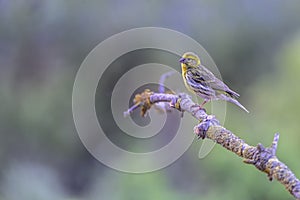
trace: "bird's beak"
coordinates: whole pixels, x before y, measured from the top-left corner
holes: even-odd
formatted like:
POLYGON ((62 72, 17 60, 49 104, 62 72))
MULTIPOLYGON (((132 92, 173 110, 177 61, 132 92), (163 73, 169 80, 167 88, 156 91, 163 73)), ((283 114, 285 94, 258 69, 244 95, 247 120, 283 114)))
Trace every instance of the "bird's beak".
POLYGON ((182 58, 178 61, 181 63, 185 63, 186 59, 184 58, 182 58))

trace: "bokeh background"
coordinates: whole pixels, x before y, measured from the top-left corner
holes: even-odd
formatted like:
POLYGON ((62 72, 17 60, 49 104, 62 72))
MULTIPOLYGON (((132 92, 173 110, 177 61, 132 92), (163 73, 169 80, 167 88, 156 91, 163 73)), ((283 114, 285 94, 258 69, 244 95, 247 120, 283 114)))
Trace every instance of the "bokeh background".
MULTIPOLYGON (((40 1, 36 0, 18 1, 0 0, 0 193, 0 200, 66 199, 79 200, 88 199, 117 200, 160 199, 164 200, 197 199, 294 199, 277 181, 269 182, 266 176, 252 166, 244 165, 239 157, 217 145, 205 159, 198 159, 198 151, 202 141, 195 141, 189 150, 178 160, 170 166, 160 171, 139 175, 121 173, 106 167, 92 157, 83 146, 76 132, 72 117, 71 100, 73 81, 81 63, 87 54, 99 43, 114 34, 136 27, 155 26, 173 29, 188 35, 204 46, 216 63, 222 75, 224 81, 241 94, 240 100, 251 112, 247 114, 229 104, 225 126, 249 143, 255 145, 259 142, 269 146, 275 132, 280 132, 278 155, 300 178, 300 164, 299 160, 300 140, 299 128, 300 98, 299 82, 300 76, 300 0, 274 1, 259 0, 197 1, 188 0, 184 1, 122 1, 118 0, 108 1, 66 1, 58 0, 40 1)), ((192 134, 192 127, 186 134, 192 134)), ((128 141, 127 146, 133 145, 128 141)))

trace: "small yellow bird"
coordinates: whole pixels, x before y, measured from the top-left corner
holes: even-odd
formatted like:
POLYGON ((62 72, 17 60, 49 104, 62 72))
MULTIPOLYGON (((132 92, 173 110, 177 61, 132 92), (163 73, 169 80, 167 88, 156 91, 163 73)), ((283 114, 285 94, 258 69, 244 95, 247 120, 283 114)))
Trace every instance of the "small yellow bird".
POLYGON ((220 80, 214 76, 215 75, 202 65, 200 59, 194 52, 188 52, 183 54, 182 58, 178 61, 181 63, 182 72, 182 76, 186 87, 192 92, 204 99, 204 102, 200 106, 201 109, 206 102, 213 100, 224 100, 235 104, 244 110, 249 113, 247 109, 236 100, 240 95, 232 90, 224 83, 220 80))

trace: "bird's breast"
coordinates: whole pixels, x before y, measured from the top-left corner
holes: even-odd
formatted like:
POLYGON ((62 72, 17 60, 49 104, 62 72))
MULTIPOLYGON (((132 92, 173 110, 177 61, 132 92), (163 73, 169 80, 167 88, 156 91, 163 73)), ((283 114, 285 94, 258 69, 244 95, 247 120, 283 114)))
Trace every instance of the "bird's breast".
POLYGON ((186 76, 185 78, 187 70, 187 66, 185 64, 181 64, 182 73, 182 77, 185 83, 186 81, 186 76))
POLYGON ((189 84, 187 82, 186 75, 187 71, 187 67, 186 64, 181 64, 182 72, 182 77, 184 81, 184 83, 186 87, 189 91, 194 92, 191 88, 189 84))
POLYGON ((184 65, 182 62, 181 67, 182 71, 182 75, 185 75, 187 71, 187 67, 185 63, 184 65))

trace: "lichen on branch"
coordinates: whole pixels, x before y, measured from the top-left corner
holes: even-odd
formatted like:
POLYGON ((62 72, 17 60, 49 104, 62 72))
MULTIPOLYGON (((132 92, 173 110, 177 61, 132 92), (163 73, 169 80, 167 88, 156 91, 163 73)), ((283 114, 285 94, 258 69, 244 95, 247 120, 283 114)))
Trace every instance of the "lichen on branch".
POLYGON ((260 143, 256 146, 251 146, 227 129, 220 125, 219 121, 212 115, 208 115, 204 109, 199 109, 199 105, 193 102, 187 94, 183 93, 177 94, 155 93, 147 89, 140 94, 137 94, 134 99, 134 105, 123 114, 126 116, 131 114, 136 108, 141 108, 140 116, 145 116, 148 110, 154 105, 158 103, 165 102, 169 103, 169 106, 180 111, 190 113, 195 118, 201 122, 194 127, 194 131, 198 138, 208 138, 232 152, 243 158, 245 163, 253 165, 259 170, 267 174, 270 181, 275 179, 282 183, 285 187, 296 199, 300 199, 300 181, 288 167, 276 157, 276 153, 279 137, 279 133, 275 133, 273 141, 270 147, 265 147, 260 143))

